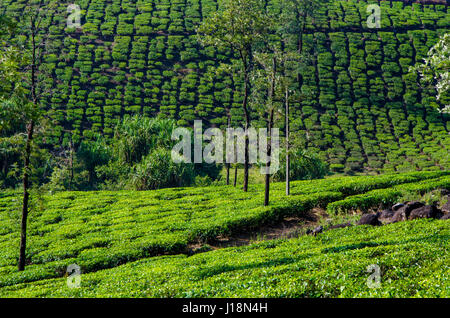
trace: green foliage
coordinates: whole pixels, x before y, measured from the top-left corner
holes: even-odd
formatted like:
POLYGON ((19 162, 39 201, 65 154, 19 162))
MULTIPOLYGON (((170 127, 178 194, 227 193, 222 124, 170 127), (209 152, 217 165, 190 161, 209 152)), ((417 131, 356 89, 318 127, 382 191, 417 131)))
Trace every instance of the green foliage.
POLYGON ((72 148, 66 151, 63 156, 58 158, 59 162, 54 168, 50 180, 46 186, 50 191, 79 190, 92 190, 98 187, 103 180, 100 180, 96 172, 97 168, 107 164, 109 161, 111 153, 103 138, 98 137, 96 141, 82 141, 77 151, 72 148))
POLYGON ((279 240, 197 254, 189 257, 185 255, 165 256, 145 259, 111 269, 94 273, 82 274, 81 289, 68 289, 65 278, 48 279, 42 270, 40 276, 44 279, 36 283, 19 284, 0 288, 1 297, 136 297, 182 297, 230 297, 319 298, 342 297, 346 298, 431 297, 449 297, 447 280, 449 257, 447 243, 442 243, 450 234, 447 221, 416 220, 379 227, 360 226, 328 231, 315 237, 305 236, 290 240, 279 240), (377 264, 381 270, 381 288, 368 288, 368 265, 377 264))
POLYGON ((177 164, 172 159, 171 151, 176 143, 172 139, 172 132, 176 127, 175 120, 159 118, 148 118, 141 116, 125 117, 116 125, 115 132, 110 144, 107 148, 103 142, 92 143, 90 147, 79 148, 78 154, 89 172, 89 183, 98 181, 97 188, 113 190, 129 189, 140 190, 148 190, 181 186, 188 186, 193 184, 196 176, 206 176, 212 180, 216 179, 220 172, 220 166, 213 164, 197 164, 199 165, 181 163, 177 164))
POLYGON ((172 160, 170 151, 160 148, 151 152, 151 154, 143 158, 141 162, 137 164, 131 176, 131 180, 130 182, 133 188, 137 190, 146 190, 173 187, 189 186, 193 183, 194 175, 194 168, 192 164, 184 164, 186 163, 175 164, 172 160))
POLYGON ((134 164, 141 161, 144 156, 148 155, 151 150, 160 147, 170 149, 173 143, 171 140, 172 131, 176 128, 175 123, 173 120, 154 118, 156 119, 139 116, 135 116, 133 117, 126 117, 116 126, 114 138, 116 142, 113 143, 114 152, 121 163, 126 164, 134 164))
MULTIPOLYGON (((63 192, 43 196, 45 210, 39 209, 29 215, 32 219, 29 230, 29 249, 27 253, 30 264, 25 272, 17 273, 15 265, 17 261, 17 243, 20 237, 16 208, 17 192, 0 192, 0 293, 8 286, 62 276, 67 266, 75 263, 82 267, 83 273, 94 272, 136 260, 163 254, 177 254, 186 252, 189 244, 213 240, 218 236, 252 230, 290 216, 302 216, 316 206, 324 207, 346 197, 397 185, 414 187, 419 181, 439 178, 448 183, 448 172, 417 172, 400 175, 387 175, 371 177, 348 177, 306 181, 296 181, 292 183, 292 196, 286 198, 283 183, 272 184, 272 206, 262 208, 263 185, 250 186, 248 194, 233 187, 179 188, 150 191, 84 192, 63 192)), ((432 180, 429 187, 437 186, 436 182, 432 180)))
MULTIPOLYGON (((300 4, 314 6, 315 17, 297 21, 289 19, 281 26, 290 32, 294 43, 302 29, 303 50, 313 55, 312 63, 301 71, 301 97, 291 104, 292 130, 301 134, 307 140, 305 148, 310 148, 329 164, 345 165, 335 170, 348 173, 377 171, 386 172, 444 169, 449 167, 447 152, 449 140, 448 129, 448 115, 436 112, 448 104, 448 94, 442 94, 438 102, 436 90, 419 86, 420 80, 417 73, 408 73, 406 69, 426 59, 429 51, 450 28, 446 6, 411 3, 382 3, 382 30, 367 30, 367 1, 346 1, 334 0, 329 2, 307 1, 295 1, 300 4)), ((123 4, 116 1, 104 3, 99 1, 83 2, 85 13, 83 34, 75 33, 60 37, 67 32, 62 14, 57 14, 44 26, 58 46, 49 50, 49 58, 40 64, 50 72, 45 81, 48 86, 45 96, 46 113, 51 118, 54 125, 71 131, 75 139, 88 139, 100 132, 112 138, 117 119, 138 114, 155 118, 159 113, 180 125, 191 126, 194 119, 202 119, 206 123, 224 127, 228 121, 226 108, 232 116, 234 126, 242 126, 242 74, 211 76, 220 65, 236 59, 236 52, 228 46, 218 50, 198 45, 196 32, 203 20, 213 17, 216 10, 216 0, 205 0, 181 2, 168 0, 163 3, 127 2, 123 4)), ((2 0, 2 12, 11 16, 20 16, 25 4, 16 0, 2 0)), ((48 140, 49 146, 60 146, 68 133, 54 132, 48 140)), ((267 7, 269 13, 297 15, 295 10, 282 10, 271 2, 267 7)), ((16 118, 19 113, 0 107, 0 122, 9 114, 16 118)), ((61 2, 60 13, 68 8, 61 2)))
MULTIPOLYGON (((296 149, 290 152, 290 180, 305 180, 320 179, 325 177, 329 173, 329 169, 326 163, 322 161, 320 157, 316 154, 306 150, 296 149)), ((286 176, 286 156, 282 152, 280 163, 280 169, 274 176, 274 180, 279 181, 285 180, 286 176)))
POLYGON ((450 188, 450 177, 448 176, 405 185, 397 186, 390 188, 373 190, 363 194, 352 196, 350 196, 343 200, 330 203, 327 207, 327 211, 332 214, 344 213, 348 213, 351 211, 366 211, 372 208, 386 207, 397 203, 399 199, 408 195, 420 195, 435 189, 441 188, 448 189, 450 188))

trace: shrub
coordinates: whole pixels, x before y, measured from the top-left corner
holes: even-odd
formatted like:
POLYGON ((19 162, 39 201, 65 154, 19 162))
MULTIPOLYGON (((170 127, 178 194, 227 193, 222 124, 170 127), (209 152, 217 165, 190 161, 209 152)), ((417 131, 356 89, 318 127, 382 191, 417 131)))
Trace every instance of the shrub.
POLYGON ((172 187, 190 186, 194 180, 194 171, 193 164, 182 163, 178 164, 174 163, 171 157, 171 150, 158 148, 149 155, 143 158, 143 160, 135 166, 134 170, 131 175, 131 179, 130 184, 133 189, 142 191, 172 187))
MULTIPOLYGON (((319 155, 310 151, 297 149, 291 152, 290 157, 290 180, 305 180, 320 179, 327 175, 329 171, 327 164, 320 159, 319 155)), ((286 156, 282 154, 280 162, 280 170, 273 176, 274 180, 279 181, 285 180, 286 176, 286 156)))

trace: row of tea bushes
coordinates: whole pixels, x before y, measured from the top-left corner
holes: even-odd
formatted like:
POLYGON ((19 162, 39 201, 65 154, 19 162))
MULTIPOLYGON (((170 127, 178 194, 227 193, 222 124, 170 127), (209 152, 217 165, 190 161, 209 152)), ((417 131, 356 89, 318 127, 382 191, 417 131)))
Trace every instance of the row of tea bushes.
POLYGON ((450 189, 450 177, 448 176, 438 178, 424 181, 417 183, 404 184, 390 188, 373 190, 366 193, 347 197, 343 200, 330 203, 327 207, 327 212, 333 214, 344 214, 353 211, 366 211, 373 208, 377 208, 381 206, 389 206, 397 203, 399 199, 408 194, 413 194, 420 195, 436 189, 450 189))
POLYGON ((415 220, 380 227, 358 226, 328 231, 317 236, 303 236, 296 239, 271 241, 243 247, 229 248, 199 254, 189 257, 184 255, 150 258, 94 273, 82 273, 80 289, 69 289, 65 278, 51 279, 0 288, 0 297, 159 297, 237 297, 241 298, 274 297, 310 298, 341 297, 349 298, 368 297, 403 297, 448 297, 449 246, 446 240, 450 234, 447 221, 415 220), (375 265, 380 267, 382 288, 369 288, 367 281, 369 276, 368 267, 375 265))
MULTIPOLYGON (((439 106, 431 89, 418 89, 418 77, 408 72, 409 67, 423 58, 439 36, 447 32, 450 25, 446 5, 405 4, 401 2, 382 2, 382 29, 368 29, 365 22, 367 17, 367 4, 374 2, 334 0, 320 8, 321 15, 317 19, 309 21, 308 32, 304 37, 306 49, 317 54, 317 60, 303 71, 303 91, 311 91, 311 95, 292 105, 292 129, 304 136, 308 147, 321 155, 336 172, 367 171, 399 172, 419 170, 437 170, 449 165, 447 153, 450 141, 448 135, 450 122, 435 110, 439 106)), ((194 31, 201 19, 217 9, 215 0, 170 0, 146 1, 112 0, 76 1, 83 11, 82 30, 66 30, 64 13, 43 21, 54 44, 53 51, 42 66, 52 70, 54 79, 47 78, 47 86, 54 89, 47 99, 48 114, 56 123, 48 139, 54 145, 67 145, 73 136, 75 142, 101 132, 111 135, 117 120, 127 114, 161 115, 177 119, 179 125, 192 125, 197 118, 224 129, 230 116, 233 126, 242 126, 240 80, 227 74, 215 74, 219 63, 230 59, 230 52, 200 47, 194 31)), ((6 11, 19 13, 24 5, 24 1, 4 0, 6 11)), ((446 103, 450 97, 444 96, 441 104, 446 103)))
POLYGON ((274 183, 271 198, 271 207, 262 207, 264 192, 261 185, 251 186, 249 194, 233 187, 181 188, 142 192, 121 191, 115 192, 63 192, 45 196, 42 203, 43 209, 34 209, 30 215, 28 238, 28 264, 26 272, 17 273, 16 268, 20 227, 20 193, 9 193, 0 198, 0 286, 4 286, 58 276, 69 265, 75 263, 81 266, 86 273, 113 267, 132 261, 157 255, 186 253, 189 243, 206 242, 219 236, 255 230, 263 225, 273 223, 287 216, 300 216, 317 206, 325 208, 330 203, 341 200, 350 195, 354 195, 377 189, 390 187, 400 184, 404 186, 424 180, 433 180, 450 172, 417 172, 401 175, 388 175, 368 177, 348 177, 292 182, 292 197, 285 197, 283 183, 274 183))

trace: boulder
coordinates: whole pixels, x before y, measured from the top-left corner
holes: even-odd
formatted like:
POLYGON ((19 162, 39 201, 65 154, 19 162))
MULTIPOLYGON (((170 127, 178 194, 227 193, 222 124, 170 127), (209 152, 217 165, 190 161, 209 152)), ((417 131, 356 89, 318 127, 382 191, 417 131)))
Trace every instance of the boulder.
POLYGON ((394 222, 406 221, 409 217, 410 213, 415 209, 417 209, 423 207, 424 205, 423 203, 416 201, 412 201, 414 202, 409 202, 407 203, 402 207, 397 210, 393 216, 391 221, 394 222))
POLYGON ((393 205, 391 209, 393 210, 391 211, 395 211, 394 212, 405 206, 405 204, 401 203, 396 203, 398 204, 393 205))
POLYGON ((392 224, 393 223, 404 221, 406 220, 406 215, 405 217, 404 209, 396 211, 391 220, 392 224))
POLYGON ((447 202, 441 207, 441 211, 445 213, 450 213, 450 197, 449 195, 447 202))
POLYGON ((394 215, 394 211, 391 209, 385 209, 387 210, 383 210, 380 214, 380 218, 384 219, 388 219, 392 217, 394 215))
POLYGON ((444 214, 440 219, 441 220, 446 220, 450 219, 450 213, 446 213, 448 214, 444 214))
POLYGON ((381 213, 376 213, 378 214, 364 214, 360 219, 357 224, 358 225, 368 225, 377 226, 382 225, 378 218, 379 218, 380 214, 381 213))
POLYGON ((411 220, 421 218, 438 218, 442 216, 442 214, 440 210, 436 207, 431 205, 428 205, 412 210, 409 216, 410 221, 411 220))
POLYGON ((414 202, 410 202, 405 205, 405 212, 408 217, 411 212, 412 210, 425 206, 425 204, 421 202, 417 201, 412 201, 414 202))

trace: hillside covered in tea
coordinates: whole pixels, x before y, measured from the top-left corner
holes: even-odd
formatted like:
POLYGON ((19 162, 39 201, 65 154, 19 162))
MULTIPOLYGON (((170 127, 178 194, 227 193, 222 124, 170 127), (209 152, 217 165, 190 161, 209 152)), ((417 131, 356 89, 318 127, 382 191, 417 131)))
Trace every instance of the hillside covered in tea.
MULTIPOLYGON (((419 86, 419 74, 409 71, 410 67, 423 59, 429 50, 450 27, 450 16, 446 4, 424 4, 396 1, 381 1, 381 29, 369 28, 367 24, 367 1, 332 1, 323 5, 315 19, 309 19, 303 39, 304 49, 312 54, 313 60, 302 72, 300 86, 305 95, 291 106, 291 129, 303 135, 308 148, 319 153, 336 172, 397 172, 416 170, 440 170, 449 166, 450 128, 449 116, 439 113, 438 108, 448 103, 450 96, 443 96, 438 104, 435 89, 419 86)), ((196 29, 202 19, 216 10, 218 4, 213 0, 156 0, 152 1, 110 0, 73 1, 81 7, 81 28, 67 28, 67 3, 58 2, 62 13, 43 22, 54 44, 41 67, 52 69, 52 76, 46 80, 49 91, 46 100, 48 112, 55 124, 47 142, 53 145, 67 145, 72 137, 76 142, 82 138, 92 138, 97 131, 111 136, 117 120, 128 114, 143 114, 154 118, 157 114, 176 119, 179 125, 191 126, 194 120, 201 119, 215 126, 226 127, 229 116, 234 127, 243 126, 242 99, 239 78, 215 72, 219 64, 232 58, 229 52, 199 45, 196 29)), ((3 0, 1 9, 10 15, 19 14, 28 1, 3 0)), ((283 123, 276 123, 282 129, 283 123)))
POLYGON ((0 192, 0 298, 7 297, 448 297, 449 220, 420 219, 388 224, 382 226, 360 225, 331 229, 329 221, 335 224, 343 219, 349 220, 356 210, 367 211, 372 208, 391 205, 408 197, 421 198, 425 193, 431 201, 438 200, 438 194, 450 190, 450 171, 437 171, 375 176, 342 177, 292 182, 292 196, 285 197, 283 183, 273 183, 273 204, 267 207, 261 205, 263 197, 262 185, 252 185, 247 193, 233 187, 178 188, 149 191, 114 191, 62 192, 44 195, 42 203, 43 208, 30 214, 29 245, 26 271, 17 272, 17 249, 19 237, 17 205, 20 201, 20 193, 11 191, 0 192), (231 238, 243 233, 259 234, 266 225, 281 224, 285 218, 296 217, 304 226, 311 209, 319 207, 327 211, 329 220, 323 219, 327 231, 313 236, 304 235, 306 228, 291 237, 278 237, 274 240, 259 236, 240 247, 232 244, 225 248, 212 248, 219 238, 227 237, 231 238), (68 289, 65 277, 69 264, 77 264, 82 270, 82 289, 68 289), (383 271, 382 289, 367 288, 367 267, 371 264, 378 264, 383 271))

